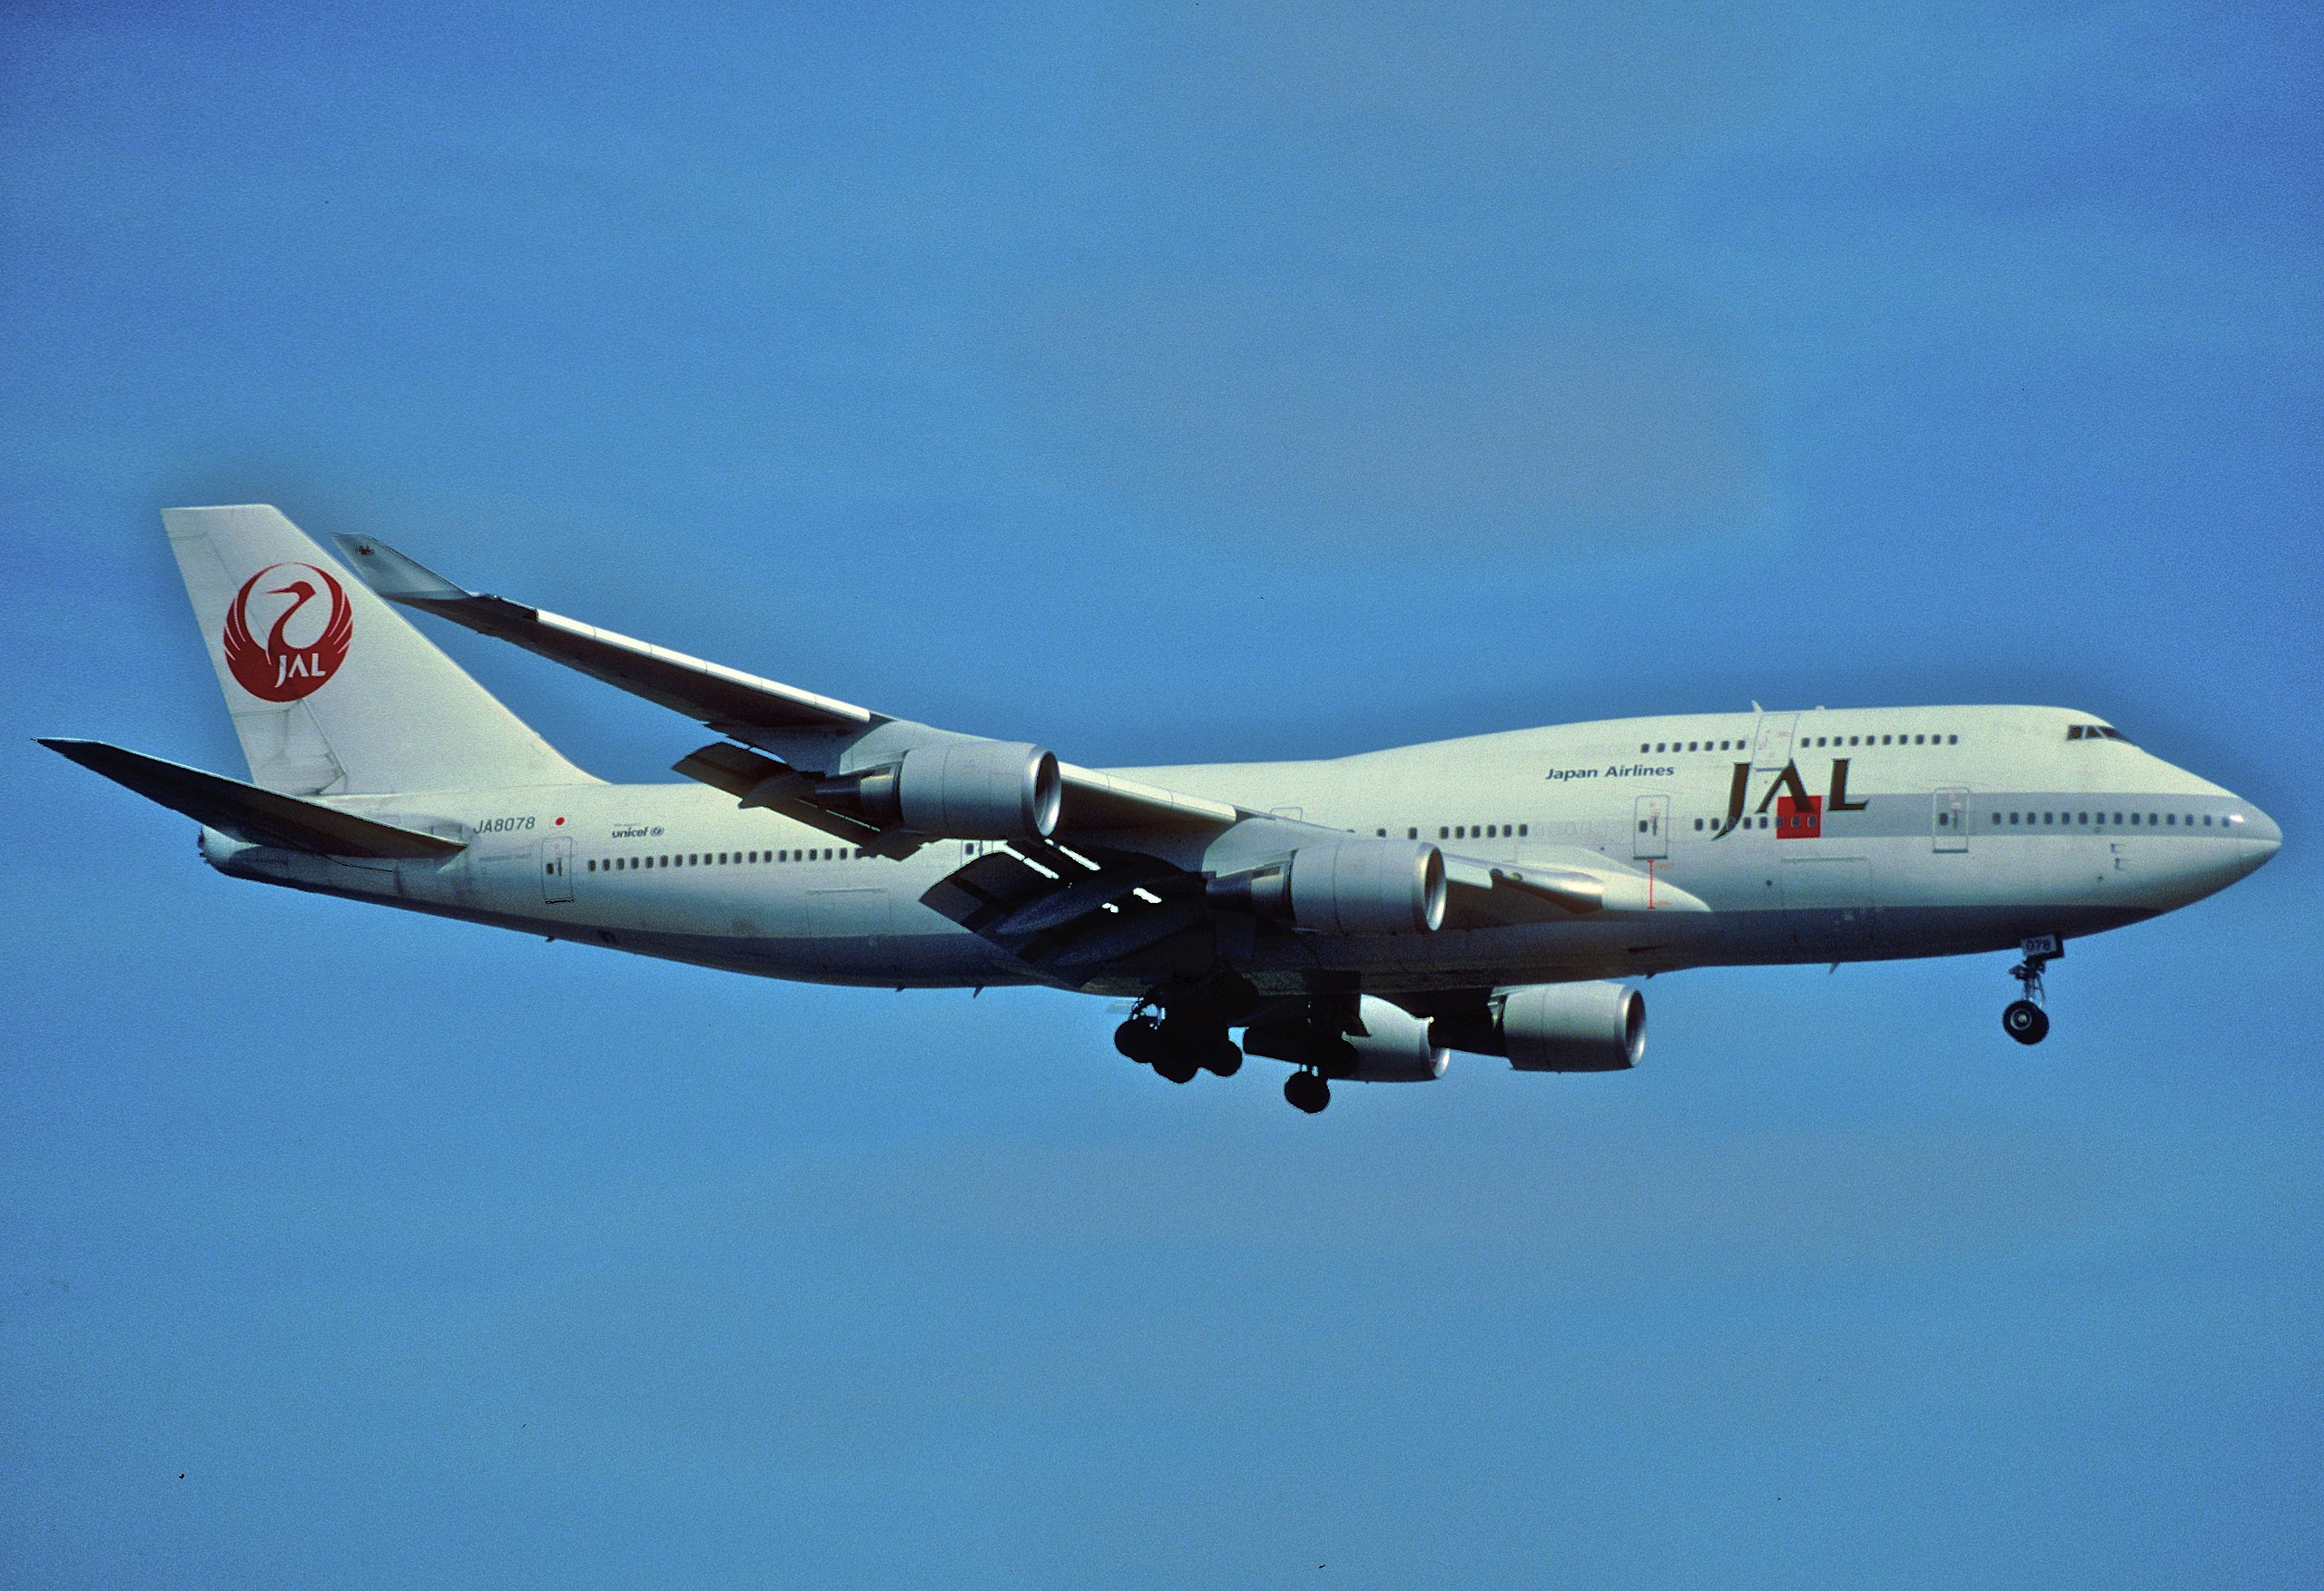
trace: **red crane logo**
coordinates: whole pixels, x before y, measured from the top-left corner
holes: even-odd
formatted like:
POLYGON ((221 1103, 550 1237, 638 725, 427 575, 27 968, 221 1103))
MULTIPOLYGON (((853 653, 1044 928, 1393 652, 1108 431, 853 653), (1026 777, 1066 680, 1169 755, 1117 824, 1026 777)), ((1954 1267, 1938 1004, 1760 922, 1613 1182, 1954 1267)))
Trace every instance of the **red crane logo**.
POLYGON ((329 572, 303 563, 280 563, 261 570, 243 584, 230 605, 222 637, 225 659, 236 681, 253 696, 268 702, 291 702, 310 694, 332 677, 345 659, 351 639, 351 605, 341 585, 329 572), (254 637, 249 608, 254 594, 292 599, 275 615, 262 646, 254 637), (307 611, 319 594, 316 580, 329 598, 328 612, 307 611), (261 584, 281 574, 290 578, 260 593, 261 584), (297 629, 300 639, 292 639, 292 623, 306 612, 297 629))

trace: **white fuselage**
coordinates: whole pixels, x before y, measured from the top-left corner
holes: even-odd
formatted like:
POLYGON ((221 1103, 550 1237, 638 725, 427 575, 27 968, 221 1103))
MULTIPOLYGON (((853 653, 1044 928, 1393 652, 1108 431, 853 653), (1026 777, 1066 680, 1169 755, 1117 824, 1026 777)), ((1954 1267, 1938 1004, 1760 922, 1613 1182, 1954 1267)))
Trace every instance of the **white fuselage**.
MULTIPOLYGON (((2248 874, 2280 843, 2278 829, 2249 801, 2095 729, 2089 715, 2044 707, 1935 707, 1699 715, 1596 722, 1443 741, 1331 760, 1119 770, 1139 781, 1334 830, 1433 841, 1448 853, 1488 863, 1612 866, 1678 889, 1709 908, 1362 938, 1299 933, 1262 938, 1233 958, 1264 987, 1291 987, 1316 970, 1355 973, 1368 989, 1395 991, 1636 976, 1700 965, 1888 958, 2009 948, 2035 934, 2092 934, 2189 904, 2248 874)), ((901 859, 863 855, 828 836, 704 786, 591 784, 340 799, 331 805, 467 842, 448 860, 367 862, 251 846, 204 830, 204 856, 226 873, 763 976, 860 985, 938 987, 1057 981, 921 903, 929 889, 995 842, 933 841, 901 859)), ((1236 839, 1238 864, 1266 846, 1264 823, 1236 839)), ((1134 993, 1137 980, 1099 979, 1076 987, 1134 993)), ((1217 868, 1194 840, 1179 865, 1217 868)))

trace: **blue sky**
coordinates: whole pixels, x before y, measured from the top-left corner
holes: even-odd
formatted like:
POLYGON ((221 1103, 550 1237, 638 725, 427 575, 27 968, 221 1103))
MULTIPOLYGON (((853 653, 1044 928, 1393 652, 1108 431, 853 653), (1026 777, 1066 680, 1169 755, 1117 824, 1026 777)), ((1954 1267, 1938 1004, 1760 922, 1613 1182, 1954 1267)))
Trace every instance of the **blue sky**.
MULTIPOLYGON (((525 10, 29 5, 0 23, 0 746, 20 829, 0 853, 10 1014, 0 1090, 0 1562, 24 1585, 2310 1585, 2324 1548, 2312 1501, 2324 1426, 2324 1112, 2316 1060, 2324 349, 2324 40, 2306 9, 2173 6, 1546 11, 1537 6, 525 10), (2074 948, 2052 978, 2056 1032, 2028 1053, 1998 1031, 2005 958, 1657 979, 1648 1065, 1617 1078, 1524 1078, 1470 1058, 1435 1087, 1350 1089, 1315 1122, 1283 1108, 1266 1068, 1175 1090, 1111 1054, 1105 1006, 1038 992, 892 996, 756 984, 229 883, 198 867, 186 827, 27 744, 63 732, 239 770, 155 518, 166 504, 261 499, 318 531, 373 531, 462 578, 843 697, 1109 763, 1315 753, 1589 716, 1775 704, 2027 701, 2083 706, 2279 817, 2285 854, 2211 903, 2074 948)), ((700 740, 692 726, 529 659, 448 635, 447 648, 593 771, 650 780, 700 740)))

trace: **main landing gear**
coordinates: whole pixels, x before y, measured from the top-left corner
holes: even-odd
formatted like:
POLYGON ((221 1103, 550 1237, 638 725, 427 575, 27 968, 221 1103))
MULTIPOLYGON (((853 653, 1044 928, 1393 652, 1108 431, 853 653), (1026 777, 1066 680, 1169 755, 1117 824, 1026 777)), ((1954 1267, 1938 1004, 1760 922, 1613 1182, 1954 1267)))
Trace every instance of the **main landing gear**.
POLYGON ((1213 1016, 1188 1011, 1170 1013, 1147 999, 1140 1001, 1128 1020, 1119 1026, 1114 1037, 1118 1050, 1132 1060, 1153 1067, 1157 1074, 1174 1084, 1185 1085, 1205 1070, 1223 1078, 1234 1076, 1243 1064, 1243 1053, 1228 1036, 1226 1024, 1213 1016))
POLYGON ((2041 1003, 2044 998, 2043 974, 2047 963, 2063 955, 2063 941, 2053 934, 2025 939, 2021 945, 2022 960, 2009 970, 2020 981, 2023 997, 2008 1005, 2003 1015, 2003 1025, 2008 1035, 2021 1044, 2029 1046, 2042 1042, 2050 1029, 2050 1021, 2041 1003))

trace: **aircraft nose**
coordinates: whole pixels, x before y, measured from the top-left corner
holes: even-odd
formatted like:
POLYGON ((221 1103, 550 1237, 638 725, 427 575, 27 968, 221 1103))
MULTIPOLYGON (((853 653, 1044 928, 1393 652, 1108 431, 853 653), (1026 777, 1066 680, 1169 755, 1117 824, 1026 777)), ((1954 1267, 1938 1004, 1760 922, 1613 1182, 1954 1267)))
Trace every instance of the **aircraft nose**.
POLYGON ((2248 805, 2239 843, 2245 871, 2254 870, 2276 854, 2282 842, 2281 830, 2275 821, 2257 808, 2248 805))

